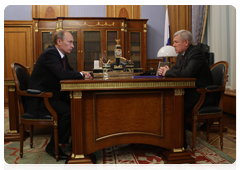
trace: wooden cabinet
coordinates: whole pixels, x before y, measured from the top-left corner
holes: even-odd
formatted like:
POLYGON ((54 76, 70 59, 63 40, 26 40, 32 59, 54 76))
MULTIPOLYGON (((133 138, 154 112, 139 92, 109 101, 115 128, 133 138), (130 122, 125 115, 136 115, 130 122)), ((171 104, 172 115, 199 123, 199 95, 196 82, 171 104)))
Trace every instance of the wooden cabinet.
POLYGON ((124 57, 130 60, 134 60, 135 67, 139 68, 143 68, 143 71, 145 71, 147 66, 147 19, 137 19, 115 18, 88 18, 56 17, 58 18, 50 19, 34 18, 35 42, 35 62, 41 53, 48 45, 52 44, 53 36, 55 32, 61 30, 65 30, 71 32, 74 38, 74 48, 71 54, 68 54, 69 62, 72 67, 76 70, 83 71, 81 70, 89 71, 93 71, 93 61, 101 58, 103 61, 114 60, 114 51, 116 43, 115 39, 121 39, 120 43, 124 57))

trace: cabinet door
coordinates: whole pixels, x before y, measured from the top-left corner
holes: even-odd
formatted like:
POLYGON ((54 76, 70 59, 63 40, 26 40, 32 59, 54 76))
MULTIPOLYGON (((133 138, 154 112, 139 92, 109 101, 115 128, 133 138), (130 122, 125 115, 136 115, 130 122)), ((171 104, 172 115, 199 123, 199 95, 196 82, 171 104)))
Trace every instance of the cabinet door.
POLYGON ((118 39, 119 39, 118 32, 119 31, 107 31, 107 39, 106 37, 107 41, 107 59, 106 59, 107 61, 110 60, 112 61, 115 60, 114 49, 115 49, 115 45, 117 44, 115 40, 118 39))
POLYGON ((43 31, 41 32, 42 36, 41 35, 42 39, 42 43, 41 48, 42 46, 41 51, 41 52, 45 50, 48 46, 53 44, 53 31, 43 31))
POLYGON ((36 33, 36 47, 35 45, 36 49, 36 60, 33 62, 36 62, 41 53, 45 50, 48 46, 53 44, 53 37, 55 33, 55 31, 53 30, 42 30, 36 33))
MULTIPOLYGON (((70 65, 74 70, 78 70, 78 55, 77 57, 78 51, 78 38, 77 40, 78 35, 78 31, 66 30, 69 31, 71 33, 74 39, 74 47, 71 53, 67 55, 68 57, 68 61, 70 65)), ((38 57, 48 46, 53 44, 53 40, 54 36, 55 33, 52 31, 42 31, 40 32, 41 36, 40 35, 41 39, 40 41, 41 43, 41 48, 38 53, 38 57)))
POLYGON ((94 67, 94 60, 100 60, 98 59, 102 58, 101 37, 101 31, 87 30, 83 30, 83 56, 84 70, 87 71, 92 71, 94 67))
POLYGON ((71 53, 69 54, 67 54, 69 64, 74 70, 79 71, 82 71, 80 70, 79 70, 78 65, 78 41, 77 37, 79 36, 78 33, 80 32, 76 31, 70 31, 68 29, 68 33, 69 32, 72 34, 74 40, 73 45, 74 43, 74 48, 73 48, 71 53))
POLYGON ((141 32, 130 31, 129 34, 130 39, 129 43, 130 49, 129 47, 130 51, 129 53, 130 55, 130 61, 131 59, 134 63, 134 67, 137 68, 141 68, 141 32))

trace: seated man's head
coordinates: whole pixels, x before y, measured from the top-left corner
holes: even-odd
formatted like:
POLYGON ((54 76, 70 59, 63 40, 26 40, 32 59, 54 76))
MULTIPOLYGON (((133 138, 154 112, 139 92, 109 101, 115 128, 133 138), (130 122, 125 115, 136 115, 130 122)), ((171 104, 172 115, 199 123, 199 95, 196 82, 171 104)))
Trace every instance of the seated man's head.
POLYGON ((177 31, 173 36, 173 46, 175 49, 176 53, 181 53, 182 55, 193 42, 192 35, 189 31, 185 30, 179 30, 181 31, 177 31))
POLYGON ((71 33, 67 31, 61 31, 63 30, 59 31, 54 35, 54 44, 58 49, 60 51, 65 55, 71 53, 71 52, 74 47, 73 43, 74 41, 73 37, 71 33))

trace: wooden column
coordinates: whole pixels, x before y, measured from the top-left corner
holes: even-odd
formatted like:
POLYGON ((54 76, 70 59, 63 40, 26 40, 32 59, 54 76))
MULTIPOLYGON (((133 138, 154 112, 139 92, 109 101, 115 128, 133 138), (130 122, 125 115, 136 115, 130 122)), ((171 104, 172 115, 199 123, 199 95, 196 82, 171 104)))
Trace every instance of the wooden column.
POLYGON ((20 140, 19 125, 18 109, 17 104, 17 100, 16 102, 17 96, 16 98, 15 83, 12 81, 4 81, 4 85, 7 86, 8 91, 8 95, 9 115, 9 131, 4 137, 4 142, 14 141, 18 141, 20 140))
POLYGON ((173 146, 174 146, 173 150, 169 150, 162 148, 160 152, 159 151, 159 155, 161 155, 163 160, 166 164, 171 164, 190 163, 195 163, 195 159, 190 155, 188 153, 184 148, 184 89, 182 88, 175 88, 174 91, 173 103, 174 109, 174 115, 172 124, 173 128, 173 146))
POLYGON ((74 92, 70 92, 71 104, 71 113, 72 139, 72 153, 68 158, 66 161, 66 163, 70 164, 89 163, 91 164, 92 162, 89 156, 84 155, 84 141, 83 136, 84 138, 83 119, 83 114, 82 109, 83 111, 82 102, 82 91, 72 91, 74 92))

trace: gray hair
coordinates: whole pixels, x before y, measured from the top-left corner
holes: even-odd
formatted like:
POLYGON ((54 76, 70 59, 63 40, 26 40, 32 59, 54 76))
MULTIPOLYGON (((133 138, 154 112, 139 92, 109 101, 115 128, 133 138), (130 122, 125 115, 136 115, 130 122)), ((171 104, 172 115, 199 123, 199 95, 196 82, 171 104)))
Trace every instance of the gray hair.
POLYGON ((57 45, 57 39, 59 39, 63 40, 64 38, 64 33, 67 31, 61 30, 57 32, 56 32, 54 36, 54 40, 53 41, 54 45, 57 45))
POLYGON ((188 40, 189 41, 189 45, 193 44, 193 40, 191 32, 190 32, 186 30, 181 30, 177 31, 176 33, 174 33, 173 37, 177 36, 178 34, 180 38, 182 41, 188 40))

